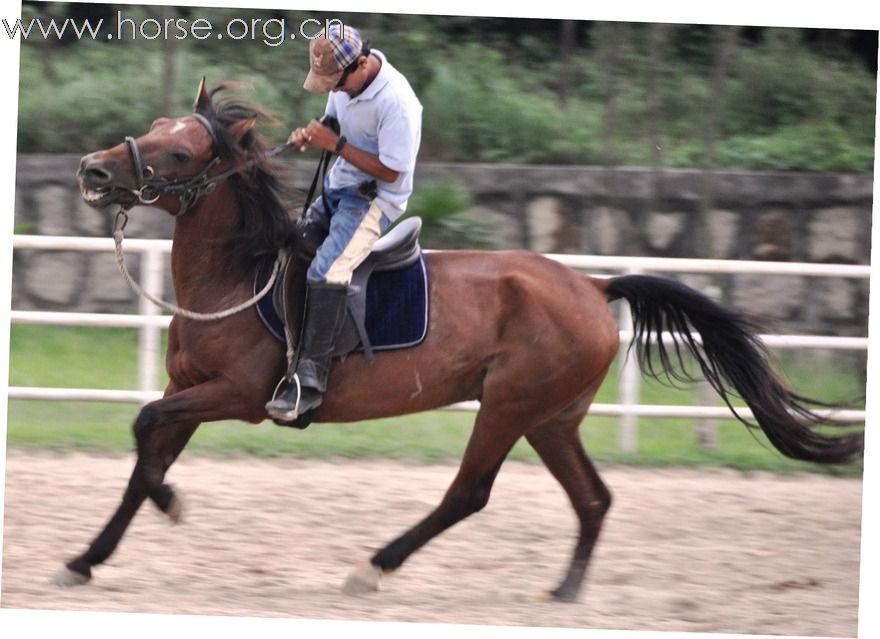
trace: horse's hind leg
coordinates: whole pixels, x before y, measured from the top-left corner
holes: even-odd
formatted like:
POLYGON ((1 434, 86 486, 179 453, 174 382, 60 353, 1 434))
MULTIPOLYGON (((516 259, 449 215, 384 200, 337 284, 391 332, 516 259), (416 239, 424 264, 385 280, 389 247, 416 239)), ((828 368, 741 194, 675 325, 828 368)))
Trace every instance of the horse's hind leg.
POLYGON ((53 581, 59 586, 71 586, 83 584, 90 580, 92 567, 104 562, 114 552, 131 521, 145 500, 149 498, 175 522, 180 516, 180 504, 170 486, 163 484, 164 474, 183 449, 199 425, 194 424, 154 430, 146 443, 139 443, 139 455, 120 505, 109 521, 83 554, 67 563, 63 569, 53 577, 53 581), (160 460, 158 469, 155 460, 160 460))
POLYGON ((527 439, 568 495, 579 522, 579 533, 571 562, 565 577, 557 588, 552 591, 553 598, 563 601, 574 601, 581 587, 593 549, 598 537, 604 517, 611 504, 611 493, 600 478, 584 449, 579 436, 578 427, 586 412, 585 410, 542 425, 526 435, 527 439))
POLYGON ((457 474, 438 507, 419 523, 375 554, 367 565, 351 574, 343 589, 347 594, 357 594, 377 590, 381 574, 395 570, 413 553, 437 535, 472 514, 482 509, 488 501, 495 478, 506 456, 521 435, 520 431, 506 428, 502 430, 502 424, 520 424, 521 420, 503 419, 495 412, 486 410, 485 403, 477 416, 476 423, 457 474))

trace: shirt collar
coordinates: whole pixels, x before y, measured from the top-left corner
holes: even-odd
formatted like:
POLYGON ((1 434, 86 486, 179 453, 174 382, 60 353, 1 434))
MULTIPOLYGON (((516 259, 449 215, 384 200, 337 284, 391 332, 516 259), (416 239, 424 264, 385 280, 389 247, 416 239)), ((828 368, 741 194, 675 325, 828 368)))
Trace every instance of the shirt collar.
POLYGON ((377 75, 363 93, 351 99, 352 102, 373 99, 379 92, 389 81, 388 63, 384 55, 378 50, 373 49, 372 53, 376 55, 381 62, 381 66, 377 75))

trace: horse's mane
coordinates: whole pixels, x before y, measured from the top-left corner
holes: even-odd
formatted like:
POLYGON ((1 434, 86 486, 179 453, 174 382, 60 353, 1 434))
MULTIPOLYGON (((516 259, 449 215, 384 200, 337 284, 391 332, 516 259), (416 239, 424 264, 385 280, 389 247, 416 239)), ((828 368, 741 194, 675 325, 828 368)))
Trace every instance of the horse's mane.
MULTIPOLYGON (((275 256, 278 250, 292 241, 293 228, 290 207, 293 180, 288 167, 266 156, 267 146, 262 136, 253 128, 247 131, 239 141, 234 140, 228 128, 240 120, 254 118, 257 124, 272 124, 276 120, 264 109, 239 98, 227 98, 220 101, 209 100, 195 110, 208 119, 216 134, 217 151, 221 158, 231 161, 233 165, 252 162, 248 168, 230 177, 229 181, 238 198, 241 209, 237 229, 228 242, 230 265, 246 271, 254 264, 275 256)), ((223 83, 210 92, 211 96, 234 85, 223 83)))

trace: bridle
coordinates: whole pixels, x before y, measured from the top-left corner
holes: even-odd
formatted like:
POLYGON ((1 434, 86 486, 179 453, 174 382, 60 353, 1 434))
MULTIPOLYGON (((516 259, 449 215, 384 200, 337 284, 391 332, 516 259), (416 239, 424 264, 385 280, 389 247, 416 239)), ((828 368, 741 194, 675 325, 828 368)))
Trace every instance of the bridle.
MULTIPOLYGON (((163 309, 190 319, 202 321, 211 321, 225 318, 240 312, 252 306, 269 293, 287 260, 287 251, 283 249, 279 252, 271 274, 263 288, 250 299, 234 307, 212 313, 198 313, 161 300, 144 290, 131 276, 126 267, 122 247, 124 232, 128 219, 127 211, 137 203, 150 205, 166 194, 178 195, 181 205, 174 217, 179 217, 185 214, 199 198, 212 191, 219 183, 254 164, 257 158, 237 167, 209 177, 208 172, 222 161, 217 151, 218 139, 210 121, 199 113, 193 113, 194 117, 202 124, 211 136, 214 157, 197 175, 170 179, 155 175, 153 168, 145 163, 137 142, 132 136, 126 136, 125 141, 133 163, 137 188, 128 190, 138 199, 129 203, 119 203, 112 235, 115 243, 117 264, 126 282, 135 293, 144 297, 163 309)), ((310 201, 319 181, 323 182, 332 153, 324 151, 305 205, 310 201)), ((290 143, 284 143, 264 153, 266 157, 274 156, 290 147, 290 143)), ((292 357, 294 347, 292 339, 288 334, 288 359, 292 357)), ((332 127, 330 120, 325 116, 321 121, 332 127)))
MULTIPOLYGON (((162 195, 177 195, 180 201, 178 212, 171 214, 176 217, 184 215, 199 198, 213 191, 219 183, 254 164, 257 160, 253 159, 243 165, 212 176, 207 174, 222 161, 218 153, 218 138, 210 121, 200 113, 192 113, 193 117, 204 127, 211 137, 213 157, 200 172, 192 176, 169 178, 155 175, 154 169, 145 162, 136 140, 131 136, 126 136, 125 140, 134 168, 136 188, 129 190, 137 199, 122 207, 122 211, 126 211, 138 203, 147 205, 154 204, 162 195)), ((271 157, 287 149, 290 145, 286 143, 270 150, 264 155, 271 157)))
MULTIPOLYGON (((194 117, 202 124, 211 136, 214 156, 202 170, 194 176, 175 178, 156 176, 152 167, 146 164, 136 140, 126 135, 125 142, 132 160, 137 187, 129 190, 137 199, 128 203, 119 203, 113 230, 113 236, 116 248, 116 260, 123 277, 133 291, 164 309, 187 318, 202 321, 211 321, 226 318, 251 307, 268 294, 275 282, 287 258, 285 249, 279 252, 269 279, 261 290, 250 299, 231 308, 213 313, 198 313, 161 300, 144 290, 131 276, 126 268, 122 248, 125 227, 128 220, 127 211, 137 203, 150 205, 166 194, 178 195, 181 207, 172 216, 179 217, 185 214, 200 197, 214 190, 217 184, 256 163, 258 159, 253 159, 242 165, 213 176, 208 176, 209 171, 222 162, 218 152, 218 139, 210 121, 199 113, 193 113, 194 117)), ((286 143, 270 150, 265 155, 271 157, 289 148, 290 144, 286 143)))

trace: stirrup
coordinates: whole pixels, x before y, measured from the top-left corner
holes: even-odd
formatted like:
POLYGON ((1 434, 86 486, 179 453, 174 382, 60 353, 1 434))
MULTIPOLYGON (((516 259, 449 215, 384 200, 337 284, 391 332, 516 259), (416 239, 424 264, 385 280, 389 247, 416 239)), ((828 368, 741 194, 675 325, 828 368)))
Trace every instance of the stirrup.
POLYGON ((274 402, 278 401, 278 393, 287 378, 282 378, 276 386, 271 400, 267 403, 266 408, 272 418, 279 421, 292 422, 299 418, 299 408, 302 395, 302 387, 297 372, 293 376, 289 381, 296 384, 296 400, 293 409, 282 413, 278 412, 274 412, 270 409, 270 405, 274 402))

